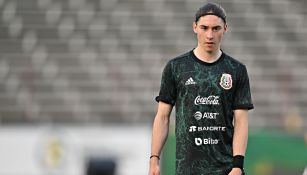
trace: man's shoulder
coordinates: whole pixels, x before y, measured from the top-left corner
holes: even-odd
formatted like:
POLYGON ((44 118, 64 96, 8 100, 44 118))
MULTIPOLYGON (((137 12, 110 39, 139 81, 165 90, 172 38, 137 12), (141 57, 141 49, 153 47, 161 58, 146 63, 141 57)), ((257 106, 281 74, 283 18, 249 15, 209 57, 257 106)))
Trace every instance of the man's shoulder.
POLYGON ((240 68, 245 67, 245 63, 244 65, 242 62, 235 58, 225 53, 223 53, 225 57, 225 59, 227 62, 227 63, 232 65, 236 67, 242 67, 240 68))
POLYGON ((183 63, 189 60, 190 60, 191 52, 192 51, 187 51, 189 52, 184 53, 169 60, 169 63, 174 64, 178 64, 183 63))

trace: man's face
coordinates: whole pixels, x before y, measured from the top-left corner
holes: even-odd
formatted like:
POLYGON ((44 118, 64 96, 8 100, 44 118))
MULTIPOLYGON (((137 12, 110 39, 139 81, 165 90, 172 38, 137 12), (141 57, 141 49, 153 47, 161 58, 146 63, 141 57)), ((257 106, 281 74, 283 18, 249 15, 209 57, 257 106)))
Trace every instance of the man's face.
POLYGON ((199 46, 205 50, 205 51, 210 53, 218 51, 220 48, 221 41, 224 34, 227 30, 227 24, 224 23, 222 19, 214 15, 208 15, 200 17, 197 23, 195 22, 193 23, 193 27, 194 31, 197 35, 198 42, 198 46, 199 46))

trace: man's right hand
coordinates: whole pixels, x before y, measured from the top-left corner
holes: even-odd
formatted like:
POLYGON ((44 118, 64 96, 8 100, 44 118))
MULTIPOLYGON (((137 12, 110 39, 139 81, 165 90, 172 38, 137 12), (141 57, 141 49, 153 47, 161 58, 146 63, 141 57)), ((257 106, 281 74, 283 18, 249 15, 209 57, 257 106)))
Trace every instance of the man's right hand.
POLYGON ((154 157, 150 159, 150 163, 149 174, 147 175, 161 175, 160 173, 159 160, 155 157, 154 157))

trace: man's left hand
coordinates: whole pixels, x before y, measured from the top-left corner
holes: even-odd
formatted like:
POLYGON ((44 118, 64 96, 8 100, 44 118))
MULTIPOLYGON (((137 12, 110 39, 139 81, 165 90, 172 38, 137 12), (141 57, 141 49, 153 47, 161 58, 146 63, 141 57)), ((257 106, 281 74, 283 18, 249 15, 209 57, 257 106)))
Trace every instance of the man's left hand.
POLYGON ((229 174, 227 175, 242 175, 242 170, 239 168, 233 168, 229 174))

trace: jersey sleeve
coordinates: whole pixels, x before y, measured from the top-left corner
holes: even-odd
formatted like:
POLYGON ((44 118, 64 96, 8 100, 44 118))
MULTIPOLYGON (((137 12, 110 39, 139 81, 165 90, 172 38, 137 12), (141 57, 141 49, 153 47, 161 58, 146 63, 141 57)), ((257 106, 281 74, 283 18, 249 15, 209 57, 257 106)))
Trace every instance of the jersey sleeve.
POLYGON ((242 66, 239 70, 238 79, 236 88, 234 96, 233 110, 238 109, 245 109, 249 110, 254 108, 252 101, 250 88, 249 79, 246 67, 244 66, 242 66))
POLYGON ((168 62, 168 63, 165 67, 162 74, 160 90, 159 94, 156 98, 156 100, 157 102, 161 101, 168 104, 175 105, 176 99, 176 85, 173 73, 172 68, 171 62, 168 62))

